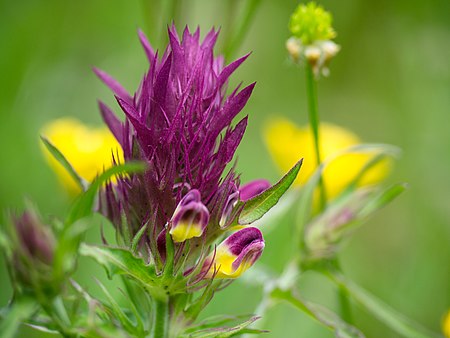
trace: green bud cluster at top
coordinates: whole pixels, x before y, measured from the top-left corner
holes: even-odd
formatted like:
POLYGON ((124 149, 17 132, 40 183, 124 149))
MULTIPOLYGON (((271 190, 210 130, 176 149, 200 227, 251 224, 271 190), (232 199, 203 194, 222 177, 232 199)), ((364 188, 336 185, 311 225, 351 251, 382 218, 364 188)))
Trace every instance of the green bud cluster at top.
POLYGON ((329 40, 334 38, 337 35, 332 26, 332 15, 314 2, 309 2, 307 5, 300 4, 291 16, 289 24, 289 28, 291 32, 295 37, 299 38, 304 45, 308 45, 318 40, 329 40))

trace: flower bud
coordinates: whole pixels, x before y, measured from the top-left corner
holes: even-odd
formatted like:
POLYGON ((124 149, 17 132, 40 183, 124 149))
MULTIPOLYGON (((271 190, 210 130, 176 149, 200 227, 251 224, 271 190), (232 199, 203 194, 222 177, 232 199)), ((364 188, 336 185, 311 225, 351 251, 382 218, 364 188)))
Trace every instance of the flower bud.
POLYGON ((169 232, 175 242, 183 242, 194 237, 200 237, 208 224, 209 220, 209 212, 206 206, 201 201, 201 196, 199 191, 195 189, 192 189, 185 195, 179 203, 171 219, 171 228, 169 232))
POLYGON ((223 208, 221 217, 219 221, 219 227, 224 228, 230 220, 234 207, 236 206, 239 200, 239 192, 235 184, 231 183, 232 184, 232 188, 230 189, 230 193, 227 199, 223 208))
POLYGON ((242 186, 239 191, 241 201, 246 201, 261 193, 267 189, 271 186, 270 182, 264 179, 258 179, 260 180, 255 180, 248 183, 242 186))
POLYGON ((21 217, 14 219, 14 222, 21 251, 31 260, 48 265, 52 265, 53 260, 55 240, 52 233, 50 232, 49 228, 40 223, 36 215, 30 211, 26 211, 21 217))
POLYGON ((256 261, 261 255, 264 248, 265 244, 261 231, 253 227, 247 227, 236 232, 231 235, 216 248, 215 253, 210 254, 206 260, 205 259, 204 267, 210 269, 206 275, 209 278, 237 278, 255 263, 256 261))
POLYGON ((325 211, 310 222, 306 228, 304 238, 307 249, 312 259, 329 258, 335 254, 341 242, 350 234, 357 224, 361 221, 363 216, 361 213, 362 210, 374 195, 374 189, 367 188, 358 190, 342 200, 330 205, 325 211))
POLYGON ((303 45, 302 45, 300 40, 294 37, 290 37, 287 41, 286 44, 286 48, 289 54, 294 62, 297 63, 299 62, 302 56, 303 50, 303 45))
POLYGON ((51 278, 51 271, 54 258, 55 242, 55 238, 49 227, 41 223, 37 215, 32 211, 25 211, 21 217, 13 217, 12 220, 10 236, 12 253, 11 260, 12 268, 15 272, 17 278, 22 284, 30 287, 35 286, 43 287, 51 278))

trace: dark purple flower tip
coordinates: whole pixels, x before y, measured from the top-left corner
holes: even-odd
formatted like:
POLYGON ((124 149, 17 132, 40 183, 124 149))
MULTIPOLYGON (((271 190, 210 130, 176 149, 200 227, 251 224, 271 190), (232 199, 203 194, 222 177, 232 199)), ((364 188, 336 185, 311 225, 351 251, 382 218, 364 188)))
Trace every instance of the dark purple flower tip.
POLYGON ((258 195, 267 189, 271 186, 270 182, 264 179, 260 179, 249 182, 241 187, 240 188, 240 198, 242 201, 246 201, 258 195))
POLYGON ((209 212, 206 206, 201 201, 201 196, 199 190, 193 189, 187 193, 179 203, 175 211, 171 220, 171 225, 170 234, 175 242, 183 242, 194 237, 200 237, 208 224, 209 220, 209 212))
POLYGON ((219 221, 219 225, 221 228, 225 228, 228 224, 231 219, 232 213, 234 208, 237 204, 239 200, 239 192, 237 188, 235 183, 230 183, 232 186, 230 193, 227 199, 223 209, 221 217, 219 221))
POLYGON ((14 219, 14 222, 18 239, 21 246, 21 250, 28 256, 28 259, 50 265, 52 264, 54 255, 55 239, 49 228, 42 224, 34 213, 30 211, 25 211, 21 217, 14 219))
POLYGON ((237 278, 255 263, 258 258, 260 257, 265 246, 265 243, 261 232, 259 229, 252 227, 247 227, 236 232, 230 236, 218 246, 214 254, 211 254, 205 261, 204 266, 209 266, 210 268, 206 276, 210 278, 214 276, 214 278, 237 278), (211 265, 211 260, 215 261, 211 265))

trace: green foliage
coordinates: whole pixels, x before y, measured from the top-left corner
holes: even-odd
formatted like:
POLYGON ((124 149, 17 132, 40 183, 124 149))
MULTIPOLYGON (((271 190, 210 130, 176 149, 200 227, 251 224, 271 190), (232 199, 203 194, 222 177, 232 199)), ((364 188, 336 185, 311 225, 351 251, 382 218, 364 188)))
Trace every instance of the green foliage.
POLYGON ((354 300, 380 320, 383 323, 388 326, 402 337, 409 338, 442 338, 442 336, 423 327, 405 316, 354 283, 346 278, 338 272, 331 271, 329 275, 332 281, 333 281, 338 285, 345 288, 354 300))
POLYGON ((82 190, 84 191, 89 187, 89 183, 80 176, 78 174, 69 162, 61 152, 48 140, 45 137, 41 136, 41 140, 46 148, 58 163, 60 163, 82 190))
POLYGON ((25 320, 38 309, 38 304, 34 299, 27 297, 22 297, 17 299, 7 308, 2 311, 3 312, 0 317, 1 320, 0 325, 0 331, 2 338, 10 338, 14 337, 16 332, 18 328, 23 322, 25 320))
POLYGON ((204 322, 201 326, 190 329, 180 336, 186 338, 202 338, 213 337, 224 338, 242 334, 245 333, 252 333, 256 334, 265 332, 264 331, 258 330, 251 330, 245 329, 259 318, 254 316, 235 326, 231 327, 220 327, 224 324, 237 319, 238 317, 219 318, 204 322), (200 330, 196 330, 200 328, 200 330))
POLYGON ((241 202, 237 207, 238 208, 243 205, 242 213, 241 211, 238 222, 241 225, 249 224, 259 219, 278 203, 279 200, 293 183, 298 174, 302 164, 302 160, 300 160, 289 171, 286 175, 281 178, 281 180, 271 187, 260 194, 252 198, 245 202, 241 202))
POLYGON ((365 336, 360 330, 350 325, 337 316, 337 315, 327 308, 309 301, 305 301, 291 290, 282 290, 278 288, 271 292, 272 298, 282 300, 287 302, 301 311, 307 314, 324 326, 333 331, 336 337, 341 338, 364 338, 365 336))

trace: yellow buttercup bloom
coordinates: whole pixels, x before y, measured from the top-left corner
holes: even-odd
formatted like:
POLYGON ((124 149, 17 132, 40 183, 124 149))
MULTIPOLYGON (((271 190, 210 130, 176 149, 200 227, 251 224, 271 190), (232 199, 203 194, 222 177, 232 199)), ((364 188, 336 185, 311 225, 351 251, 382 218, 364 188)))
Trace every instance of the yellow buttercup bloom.
MULTIPOLYGON (((90 128, 74 118, 60 118, 45 125, 41 133, 45 137, 63 154, 75 170, 83 179, 90 182, 100 173, 104 170, 112 166, 112 153, 120 155, 118 160, 123 161, 123 153, 120 145, 112 134, 106 127, 94 128, 90 128)), ((44 154, 50 165, 56 172, 64 186, 72 193, 80 192, 80 188, 59 162, 55 160, 48 150, 44 148, 44 154)))
MULTIPOLYGON (((287 172, 300 158, 304 158, 301 171, 295 182, 298 186, 304 184, 314 172, 317 167, 314 145, 314 140, 312 132, 309 126, 299 127, 286 119, 278 119, 270 122, 265 132, 265 140, 272 157, 282 172, 287 172)), ((323 177, 327 198, 330 199, 337 196, 357 175, 364 166, 376 154, 369 152, 349 153, 338 156, 328 164, 324 170, 323 177)), ((319 144, 322 162, 335 156, 340 152, 350 147, 361 143, 360 139, 353 133, 338 126, 326 123, 322 123, 319 128, 320 139, 319 144)), ((360 186, 375 184, 384 179, 389 171, 390 164, 389 160, 383 160, 368 170, 359 182, 360 186)))
POLYGON ((446 338, 450 338, 450 309, 444 319, 443 324, 443 331, 444 335, 446 338))

